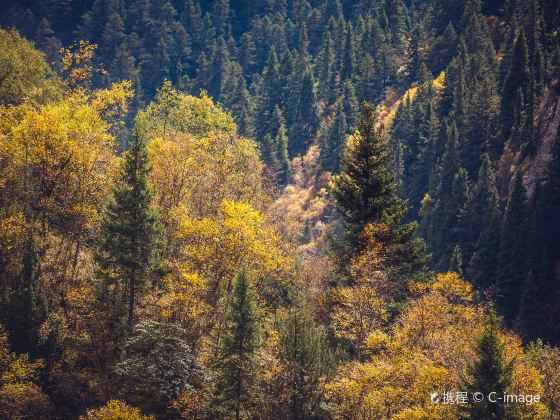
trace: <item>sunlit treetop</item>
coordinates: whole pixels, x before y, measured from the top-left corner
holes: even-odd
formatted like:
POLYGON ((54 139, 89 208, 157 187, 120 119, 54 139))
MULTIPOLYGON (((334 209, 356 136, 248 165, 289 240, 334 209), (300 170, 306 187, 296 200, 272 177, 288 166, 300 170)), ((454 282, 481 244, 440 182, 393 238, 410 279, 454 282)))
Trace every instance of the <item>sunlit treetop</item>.
POLYGON ((198 137, 204 137, 213 132, 233 135, 236 131, 236 124, 230 113, 224 110, 218 105, 214 104, 211 98, 203 91, 199 97, 184 94, 174 89, 169 81, 165 81, 163 85, 158 91, 154 101, 144 111, 140 111, 137 117, 136 126, 147 139, 151 139, 181 132, 191 134, 198 137))

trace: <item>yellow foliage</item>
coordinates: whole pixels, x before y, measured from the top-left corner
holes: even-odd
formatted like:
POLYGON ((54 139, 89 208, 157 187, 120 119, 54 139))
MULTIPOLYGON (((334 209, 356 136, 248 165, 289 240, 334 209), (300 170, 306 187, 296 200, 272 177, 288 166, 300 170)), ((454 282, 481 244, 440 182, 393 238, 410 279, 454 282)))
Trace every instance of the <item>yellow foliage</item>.
MULTIPOLYGON (((3 129, 0 139, 0 163, 4 169, 0 186, 2 193, 11 198, 14 203, 21 203, 21 208, 28 206, 43 217, 54 217, 68 228, 87 230, 92 228, 98 220, 97 212, 108 193, 117 159, 113 153, 114 137, 108 133, 109 125, 100 115, 101 99, 95 107, 89 104, 86 99, 75 95, 55 104, 49 104, 38 108, 23 106, 18 114, 14 114, 14 109, 0 108, 0 119, 10 121, 3 129)), ((117 96, 124 94, 127 85, 119 85, 117 96)))
POLYGON ((78 87, 79 83, 87 81, 91 78, 93 68, 92 65, 92 60, 97 46, 88 42, 89 41, 80 40, 68 48, 62 48, 60 52, 63 56, 62 61, 62 70, 66 80, 70 89, 75 89, 78 87))
POLYGON ((184 219, 180 220, 176 236, 181 248, 181 259, 187 271, 193 272, 210 280, 215 290, 226 281, 227 291, 230 287, 230 283, 242 263, 247 264, 253 278, 262 278, 268 275, 273 275, 290 265, 290 259, 287 255, 280 240, 273 227, 266 224, 262 214, 247 203, 224 200, 221 204, 216 218, 184 219))
MULTIPOLYGON (((484 325, 484 309, 473 305, 472 286, 459 278, 455 272, 437 275, 434 280, 428 283, 419 282, 412 287, 413 299, 409 306, 402 314, 389 335, 374 331, 366 338, 366 343, 373 351, 371 359, 364 363, 351 363, 342 365, 339 369, 339 375, 325 387, 329 397, 336 404, 336 418, 389 418, 407 419, 458 418, 454 405, 432 404, 430 397, 433 392, 461 391, 462 380, 467 377, 467 366, 475 357, 474 344, 484 325)), ((506 360, 515 360, 511 393, 522 394, 539 394, 543 392, 538 373, 526 360, 520 340, 512 335, 502 334, 506 347, 506 360)), ((529 405, 520 404, 519 411, 521 418, 541 418, 547 409, 540 402, 529 405)))
POLYGON ((50 409, 50 404, 48 398, 38 386, 34 383, 38 378, 38 372, 44 365, 42 360, 38 360, 34 362, 30 361, 27 354, 16 354, 11 352, 8 345, 8 335, 2 325, 0 325, 0 418, 18 419, 19 418, 39 418, 36 416, 48 416, 50 409))
POLYGON ((189 134, 199 137, 205 137, 213 133, 219 133, 232 136, 236 131, 235 122, 231 114, 214 104, 212 100, 204 91, 199 98, 181 93, 174 89, 169 81, 166 81, 156 95, 155 100, 144 110, 139 112, 137 117, 136 126, 147 139, 151 139, 179 133, 189 134))
POLYGON ((110 400, 106 405, 97 409, 92 409, 88 410, 86 415, 80 417, 81 420, 156 420, 153 416, 142 415, 138 408, 132 407, 119 400, 110 400))

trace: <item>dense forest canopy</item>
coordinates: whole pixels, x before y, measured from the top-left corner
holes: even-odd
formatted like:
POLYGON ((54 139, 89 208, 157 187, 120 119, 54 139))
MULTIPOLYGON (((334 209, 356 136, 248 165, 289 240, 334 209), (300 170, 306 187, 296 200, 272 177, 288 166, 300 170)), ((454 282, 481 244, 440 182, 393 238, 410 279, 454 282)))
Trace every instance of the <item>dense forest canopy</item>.
POLYGON ((20 0, 0 0, 0 419, 335 418, 386 419, 560 419, 560 37, 560 4, 555 0, 20 0), (524 396, 523 402, 490 401, 490 393, 524 396), (482 402, 471 399, 477 392, 486 397, 482 402))

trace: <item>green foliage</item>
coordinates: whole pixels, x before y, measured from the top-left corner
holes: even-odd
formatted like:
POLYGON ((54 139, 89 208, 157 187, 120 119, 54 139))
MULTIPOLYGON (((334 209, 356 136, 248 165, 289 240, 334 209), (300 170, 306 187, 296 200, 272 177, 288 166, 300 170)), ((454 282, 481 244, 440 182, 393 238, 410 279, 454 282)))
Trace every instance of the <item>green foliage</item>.
POLYGON ((167 407, 171 401, 179 397, 185 391, 196 392, 208 379, 204 369, 196 360, 190 348, 186 343, 188 334, 180 325, 153 321, 143 321, 135 325, 133 332, 124 345, 124 354, 121 362, 116 365, 115 372, 119 377, 122 387, 120 393, 125 396, 127 401, 132 401, 147 412, 152 412, 161 415, 167 411, 167 407))
POLYGON ((134 326, 137 300, 149 287, 155 273, 160 267, 161 231, 158 213, 152 203, 153 194, 148 178, 151 169, 145 141, 136 131, 124 157, 120 179, 113 192, 113 197, 107 206, 107 210, 102 223, 102 235, 97 256, 103 281, 99 297, 101 303, 119 319, 126 317, 129 330, 134 326))
POLYGON ((495 314, 490 314, 483 333, 478 339, 476 347, 476 360, 470 365, 469 372, 470 377, 465 386, 470 395, 479 391, 486 398, 480 403, 472 402, 465 407, 464 412, 465 418, 474 419, 490 418, 495 419, 507 419, 514 418, 506 402, 502 401, 490 402, 486 397, 493 391, 499 396, 505 395, 512 383, 513 361, 507 361, 504 352, 505 346, 499 334, 500 321, 495 314))
POLYGON ((251 408, 256 394, 255 384, 257 369, 255 353, 259 346, 259 315, 247 270, 242 268, 237 277, 235 288, 229 309, 226 328, 223 334, 222 344, 218 363, 217 398, 227 409, 227 415, 234 414, 237 419, 251 408))
POLYGON ((193 135, 203 137, 213 132, 220 132, 230 134, 235 133, 236 129, 235 121, 230 114, 214 104, 210 98, 204 93, 199 98, 183 94, 174 89, 168 80, 163 85, 156 96, 154 102, 138 114, 135 127, 138 133, 148 140, 179 132, 189 133, 193 135))
POLYGON ((391 234, 385 239, 387 243, 398 244, 401 249, 401 264, 414 271, 422 267, 426 261, 423 241, 414 238, 417 224, 413 222, 402 224, 401 221, 407 210, 405 202, 397 196, 397 184, 392 174, 391 155, 381 129, 375 126, 375 109, 371 104, 365 103, 362 108, 362 114, 357 131, 350 141, 342 162, 342 173, 335 177, 332 193, 338 209, 344 218, 348 245, 347 252, 351 255, 358 255, 363 247, 361 236, 366 225, 374 223, 384 223, 390 228, 391 234))
POLYGON ((496 299, 498 307, 507 320, 513 320, 517 313, 527 271, 527 244, 526 240, 527 232, 527 218, 528 214, 525 191, 520 174, 516 176, 511 196, 508 201, 501 230, 500 245, 499 249, 496 282, 497 295, 496 299))
POLYGON ((324 397, 321 385, 332 370, 334 359, 327 340, 325 332, 315 322, 309 308, 305 304, 290 311, 280 328, 282 348, 280 359, 282 364, 283 374, 283 385, 286 394, 285 409, 292 418, 313 418, 322 415, 324 397))
POLYGON ((61 94, 61 84, 45 60, 44 54, 34 48, 33 44, 21 37, 16 30, 7 30, 0 29, 0 105, 10 104, 17 105, 26 100, 35 100, 43 102, 60 98, 61 94))

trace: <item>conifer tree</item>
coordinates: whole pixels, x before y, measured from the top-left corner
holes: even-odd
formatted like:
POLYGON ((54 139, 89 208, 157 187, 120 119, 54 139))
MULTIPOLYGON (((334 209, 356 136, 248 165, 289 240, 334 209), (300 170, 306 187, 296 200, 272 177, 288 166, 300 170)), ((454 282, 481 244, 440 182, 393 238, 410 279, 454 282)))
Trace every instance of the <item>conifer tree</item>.
POLYGON ((319 416, 322 410, 321 403, 323 399, 321 381, 331 370, 333 359, 325 333, 315 322, 312 314, 305 304, 301 304, 290 313, 280 329, 282 346, 281 359, 286 376, 284 386, 289 396, 289 406, 290 418, 298 419, 303 418, 313 418, 319 416))
POLYGON ((10 335, 13 349, 19 353, 29 352, 34 353, 37 344, 38 336, 38 329, 45 316, 37 295, 37 285, 40 274, 40 264, 34 229, 29 227, 23 251, 21 276, 15 289, 9 299, 7 319, 6 327, 11 331, 10 335))
POLYGON ((307 146, 311 143, 313 136, 317 130, 319 125, 319 115, 315 81, 312 69, 308 67, 305 72, 301 84, 301 88, 299 92, 297 105, 294 110, 291 130, 289 134, 290 145, 289 150, 291 156, 302 154, 307 150, 307 146))
POLYGON ((466 390, 471 396, 475 393, 480 393, 484 396, 484 400, 480 402, 471 402, 463 408, 464 418, 473 419, 510 419, 512 414, 504 400, 497 400, 491 403, 487 396, 494 391, 497 396, 503 396, 512 383, 513 361, 508 363, 505 359, 505 345, 499 334, 500 328, 500 321, 495 314, 490 314, 482 334, 477 340, 476 349, 477 358, 471 365, 469 369, 470 378, 466 384, 466 390))
POLYGON ((268 133, 275 137, 270 126, 276 106, 279 106, 282 102, 282 77, 280 73, 280 67, 274 46, 272 46, 269 55, 267 63, 262 73, 262 79, 257 104, 257 110, 256 133, 258 138, 262 138, 268 133))
POLYGON ((342 97, 344 110, 344 115, 346 116, 346 120, 348 131, 351 132, 356 128, 357 121, 359 116, 359 103, 357 98, 355 89, 353 84, 350 80, 346 80, 343 85, 342 97))
POLYGON ((459 245, 455 245, 451 257, 448 271, 452 272, 456 272, 461 278, 463 275, 463 269, 462 256, 461 251, 459 245))
POLYGON ((338 99, 332 122, 328 128, 321 137, 319 160, 323 169, 335 173, 339 172, 347 130, 346 118, 344 114, 344 108, 342 100, 338 99))
POLYGON ((484 287, 489 286, 493 278, 496 266, 497 252, 499 245, 499 230, 495 228, 500 225, 500 216, 498 204, 498 196, 493 168, 489 156, 485 154, 479 171, 477 183, 472 192, 462 217, 463 241, 461 247, 468 259, 467 275, 479 286, 484 287))
POLYGON ((342 61, 342 65, 340 77, 342 81, 351 80, 354 75, 355 65, 356 61, 355 52, 355 47, 353 35, 353 28, 351 22, 347 26, 346 31, 344 49, 344 53, 342 61))
POLYGON ((161 267, 160 252, 162 239, 159 216, 152 203, 154 193, 149 183, 148 177, 151 169, 146 144, 138 132, 134 130, 131 143, 125 155, 119 182, 113 191, 113 197, 107 206, 106 214, 102 222, 102 234, 97 255, 103 282, 100 298, 103 305, 114 306, 107 309, 114 311, 114 315, 119 319, 126 317, 129 330, 134 324, 137 301, 150 285, 150 281, 161 267))
POLYGON ((397 196, 397 184, 392 173, 392 159, 385 139, 380 128, 375 126, 375 107, 368 103, 364 103, 361 117, 356 133, 343 158, 341 174, 334 179, 333 195, 338 209, 345 221, 347 248, 349 255, 355 255, 361 251, 360 237, 365 226, 370 223, 386 223, 392 232, 386 242, 401 246, 401 264, 413 271, 423 266, 426 261, 423 241, 414 238, 417 225, 413 222, 402 224, 401 220, 407 212, 406 203, 397 196))
POLYGON ((497 304, 500 311, 506 320, 513 320, 518 310, 521 294, 527 274, 526 262, 527 258, 526 240, 527 234, 527 214, 525 190, 522 181, 521 174, 517 174, 512 192, 507 205, 501 230, 500 243, 496 280, 497 298, 497 304))
POLYGON ((504 81, 501 106, 501 124, 502 134, 505 139, 509 138, 514 121, 514 110, 518 89, 521 89, 524 98, 528 98, 530 80, 528 52, 526 39, 524 31, 521 30, 513 46, 512 54, 510 60, 509 69, 506 77, 504 81))
POLYGON ((226 407, 228 414, 235 413, 235 418, 239 420, 242 414, 250 405, 254 397, 254 383, 257 371, 255 359, 255 353, 259 344, 258 310, 254 298, 247 270, 243 269, 238 274, 232 299, 230 304, 227 322, 227 327, 224 333, 219 363, 219 374, 217 381, 218 398, 226 407))
POLYGON ((319 75, 320 87, 319 96, 327 102, 325 103, 331 103, 336 94, 336 74, 334 50, 332 37, 327 32, 327 36, 325 39, 323 49, 321 53, 320 71, 319 75))
POLYGON ((282 185, 286 185, 291 181, 292 173, 291 164, 289 158, 288 147, 289 141, 287 136, 287 132, 281 111, 278 106, 275 112, 275 114, 279 122, 274 143, 275 143, 275 149, 277 166, 276 167, 278 182, 282 185))

